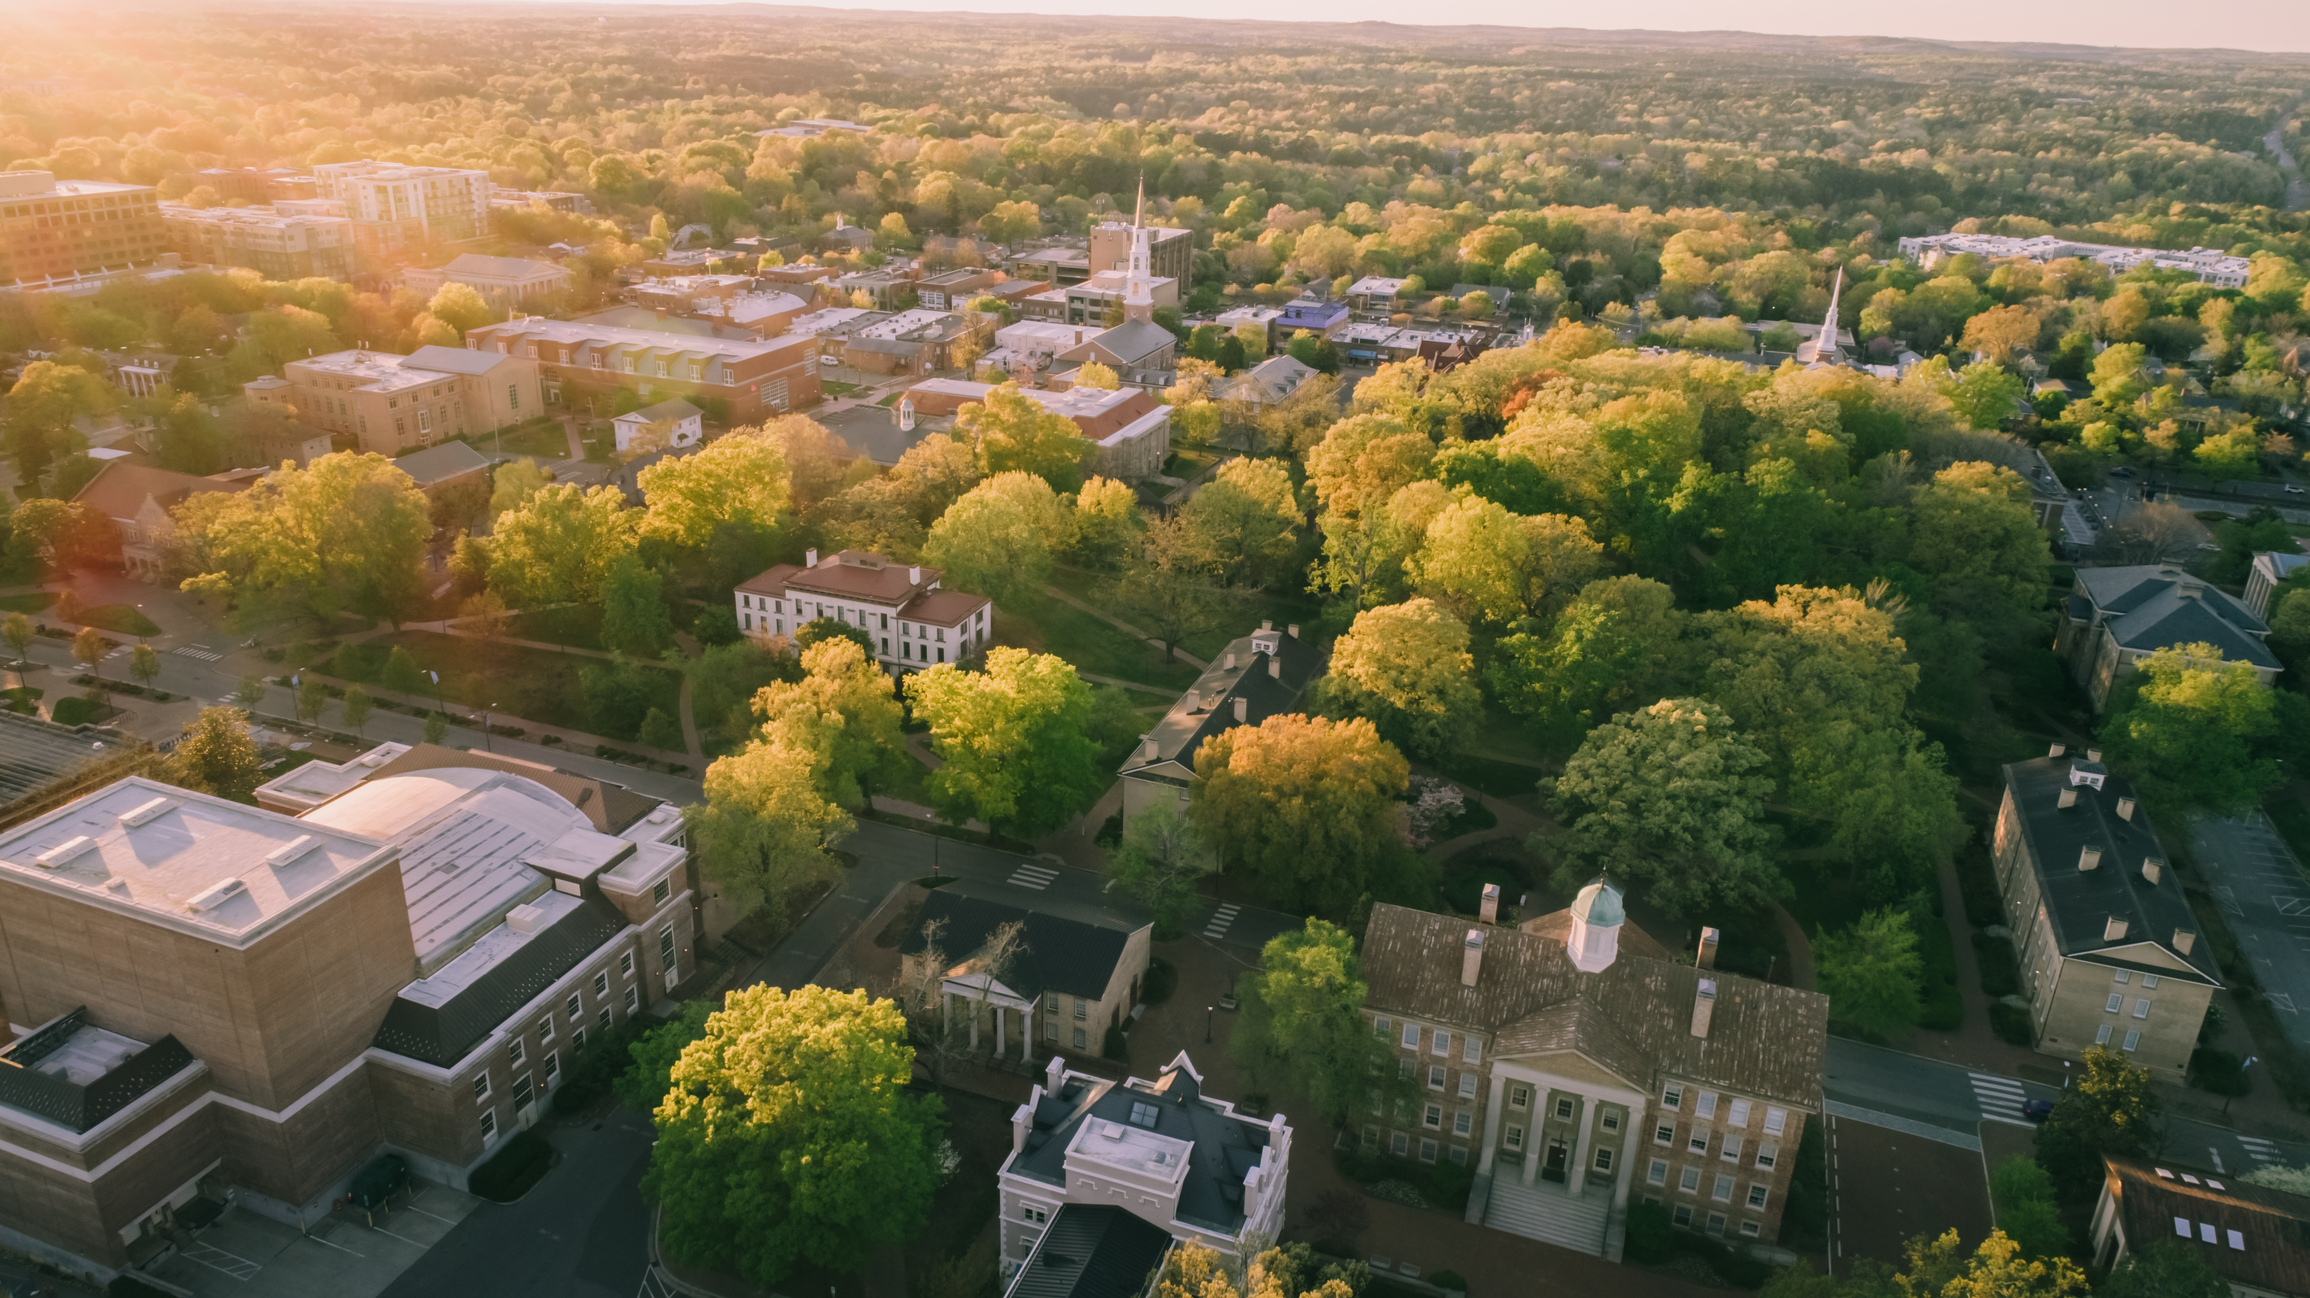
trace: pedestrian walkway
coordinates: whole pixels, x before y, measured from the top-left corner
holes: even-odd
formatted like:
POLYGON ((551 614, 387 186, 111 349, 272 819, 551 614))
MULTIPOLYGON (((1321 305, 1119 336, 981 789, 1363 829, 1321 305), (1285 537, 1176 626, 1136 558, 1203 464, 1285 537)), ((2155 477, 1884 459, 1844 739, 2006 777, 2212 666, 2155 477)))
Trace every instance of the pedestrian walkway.
POLYGON ((2026 1127, 2032 1125, 2020 1116, 2027 1093, 2018 1081, 1977 1072, 1969 1072, 1969 1080, 1984 1119, 2026 1127))
POLYGON ((1038 891, 1046 889, 1059 875, 1055 868, 1022 862, 1006 881, 1011 885, 1038 891))
POLYGON ((1216 941, 1224 938, 1241 910, 1240 904, 1228 903, 1218 907, 1203 932, 1205 938, 1216 941))

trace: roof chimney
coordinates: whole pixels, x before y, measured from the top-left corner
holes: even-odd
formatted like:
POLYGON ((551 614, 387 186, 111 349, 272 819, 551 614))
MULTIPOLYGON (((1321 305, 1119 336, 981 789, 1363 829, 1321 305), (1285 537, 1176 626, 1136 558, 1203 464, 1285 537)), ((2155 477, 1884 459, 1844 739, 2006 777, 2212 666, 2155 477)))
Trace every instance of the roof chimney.
POLYGON ((2130 925, 2128 920, 2115 916, 2109 916, 2105 924, 2104 942, 2113 942, 2123 939, 2126 935, 2130 925))
POLYGON ((2162 864, 2155 858, 2145 858, 2142 867, 2142 876, 2146 882, 2153 886, 2157 885, 2162 879, 2162 864))
POLYGON ((1299 638, 1300 630, 1299 624, 1291 624, 1287 627, 1287 631, 1290 637, 1295 639, 1299 638))
POLYGON ((1272 679, 1280 680, 1280 660, 1271 656, 1268 661, 1268 673, 1272 679))
POLYGON ((2081 849, 2078 868, 2081 872, 2095 870, 2098 866, 2103 851, 2097 846, 2087 845, 2081 849))
POLYGON ((2102 751, 2098 749, 2087 749, 2086 756, 2088 761, 2094 763, 2100 763, 2102 760, 2102 751))
POLYGON ((1159 753, 1158 741, 1150 736, 1145 739, 1142 745, 1142 760, 1149 761, 1155 760, 1159 753))
POLYGON ((2069 809, 2075 805, 2077 798, 2075 787, 2065 787, 2059 791, 2058 800, 2059 809, 2069 809))
POLYGON ((1500 898, 1500 890, 1497 883, 1484 885, 1481 896, 1479 918, 1486 925, 1497 924, 1500 898))
POLYGON ((1272 619, 1263 619, 1260 630, 1265 631, 1273 631, 1273 626, 1272 619))
POLYGON ((1223 670, 1233 670, 1235 666, 1235 653, 1229 652, 1224 655, 1223 664, 1223 670))
POLYGON ((1716 927, 1704 927, 1701 931, 1696 959, 1696 967, 1705 970, 1713 970, 1721 937, 1719 931, 1716 927))
POLYGON ((2130 797, 2121 797, 2117 803, 2117 813, 2121 819, 2131 822, 2136 808, 2136 801, 2130 797))
POLYGON ((1706 1039, 1709 1029, 1717 987, 1716 980, 1704 977, 1698 980, 1690 1033, 1696 1037, 1706 1039))
POLYGON ((2057 759, 2063 756, 2066 752, 2066 747, 2064 744, 2056 743, 2050 746, 2049 750, 2048 757, 2052 759, 2057 759))
POLYGON ((806 558, 805 567, 814 568, 818 565, 819 557, 819 551, 815 548, 809 548, 806 553, 806 558))
POLYGON ((1238 695, 1233 701, 1234 720, 1239 724, 1247 721, 1247 699, 1238 695))
POLYGON ((2190 954, 2194 946, 2195 934, 2192 930, 2178 929, 2173 932, 2172 945, 2179 954, 2186 955, 2190 954))
POLYGON ((910 585, 919 585, 922 580, 922 570, 920 566, 911 566, 909 569, 909 581, 910 585))
POLYGON ((1482 929, 1469 929, 1464 944, 1463 968, 1461 978, 1463 986, 1472 987, 1477 985, 1484 947, 1484 935, 1482 929))

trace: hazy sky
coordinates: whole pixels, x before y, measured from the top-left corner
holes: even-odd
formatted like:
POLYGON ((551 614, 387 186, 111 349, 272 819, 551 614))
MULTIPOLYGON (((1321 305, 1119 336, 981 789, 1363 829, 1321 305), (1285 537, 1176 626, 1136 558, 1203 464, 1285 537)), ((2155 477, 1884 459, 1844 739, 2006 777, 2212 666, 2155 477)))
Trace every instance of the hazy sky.
POLYGON ((1497 24, 1532 27, 1631 28, 1677 31, 1739 30, 1755 32, 1901 36, 1959 41, 2044 42, 2159 48, 2224 48, 2268 51, 2310 52, 2310 5, 2300 0, 2202 0, 2184 6, 2149 0, 1946 0, 1898 5, 1831 4, 1815 0, 1646 0, 1640 4, 1570 4, 1555 0, 1239 0, 925 0, 846 4, 835 2, 828 8, 1238 18, 1290 21, 1497 24))

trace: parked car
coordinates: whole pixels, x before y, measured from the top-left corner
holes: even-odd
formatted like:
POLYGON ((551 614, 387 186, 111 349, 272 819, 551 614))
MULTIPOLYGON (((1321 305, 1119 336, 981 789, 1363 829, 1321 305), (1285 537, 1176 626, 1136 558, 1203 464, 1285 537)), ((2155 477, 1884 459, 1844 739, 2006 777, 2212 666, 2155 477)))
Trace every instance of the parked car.
POLYGON ((2310 494, 2310 488, 2292 484, 2287 484, 2284 488, 2285 492, 2289 494, 2300 495, 2310 494))
POLYGON ((2054 1108, 2054 1101, 2044 1099, 2025 1099, 2021 1106, 2021 1111, 2024 1118, 2036 1122, 2042 1122, 2049 1118, 2054 1108))

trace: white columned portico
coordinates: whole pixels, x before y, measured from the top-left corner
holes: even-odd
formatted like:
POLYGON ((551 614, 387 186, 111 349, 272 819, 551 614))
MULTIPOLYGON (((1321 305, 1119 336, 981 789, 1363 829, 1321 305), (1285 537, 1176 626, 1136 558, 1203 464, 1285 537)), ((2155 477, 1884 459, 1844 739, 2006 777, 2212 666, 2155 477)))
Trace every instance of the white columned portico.
POLYGON ((1502 1120, 1501 1113, 1504 1103, 1507 1079, 1496 1066, 1492 1075, 1484 1129, 1480 1147, 1478 1175, 1487 1175, 1493 1172, 1502 1120))
POLYGON ((999 1003, 994 1003, 993 1008, 993 1029, 992 1054, 999 1058, 1003 1051, 1005 1040, 1005 1008, 999 1003))
POLYGON ((1585 1167, 1582 1160, 1586 1134, 1593 1119, 1590 1098, 1584 1095, 1574 1097, 1574 1113, 1572 1123, 1572 1134, 1565 1171, 1567 1193, 1577 1196, 1583 1192, 1587 1180, 1585 1167))

